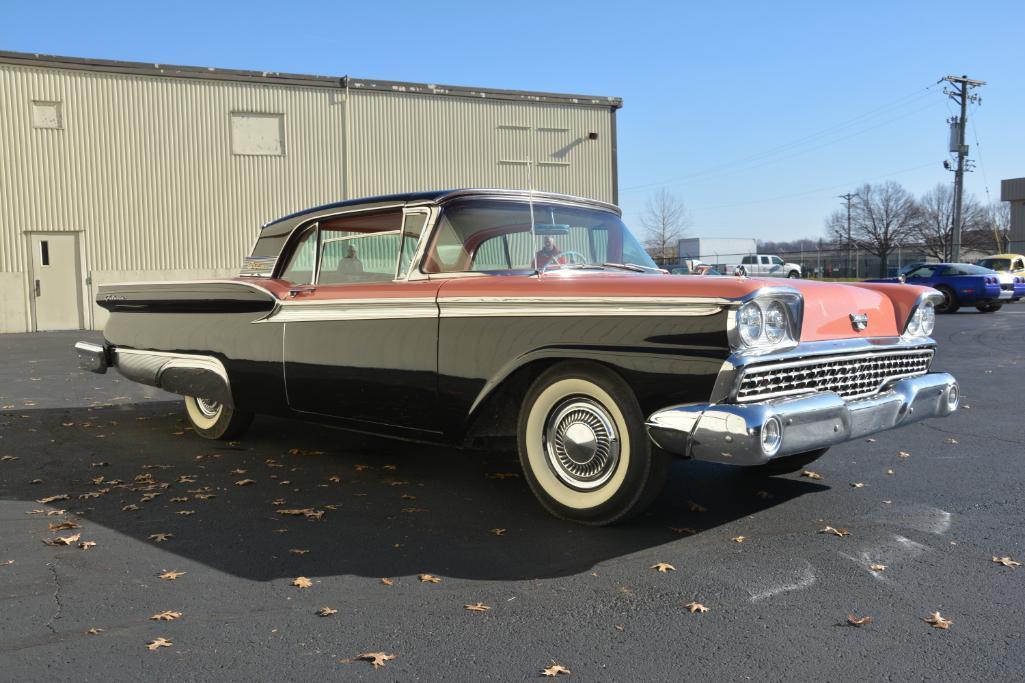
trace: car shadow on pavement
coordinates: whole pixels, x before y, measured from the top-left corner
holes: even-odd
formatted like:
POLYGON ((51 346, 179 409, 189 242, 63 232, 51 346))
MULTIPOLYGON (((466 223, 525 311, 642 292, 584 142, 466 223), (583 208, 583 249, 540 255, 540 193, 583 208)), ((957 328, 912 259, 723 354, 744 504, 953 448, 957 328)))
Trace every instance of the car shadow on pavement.
POLYGON ((295 421, 258 416, 246 438, 229 444, 202 440, 190 431, 178 403, 147 403, 113 407, 15 411, 0 416, 6 435, 0 448, 12 456, 0 470, 0 498, 30 502, 26 511, 51 496, 68 496, 46 503, 149 544, 153 534, 170 534, 160 549, 247 579, 264 581, 282 577, 344 575, 383 577, 428 573, 482 580, 520 580, 570 575, 589 570, 597 563, 706 532, 718 526, 827 487, 804 480, 750 477, 734 468, 691 462, 675 462, 669 485, 651 510, 632 522, 604 528, 587 527, 553 518, 540 507, 523 479, 514 453, 469 451, 382 440, 295 421))

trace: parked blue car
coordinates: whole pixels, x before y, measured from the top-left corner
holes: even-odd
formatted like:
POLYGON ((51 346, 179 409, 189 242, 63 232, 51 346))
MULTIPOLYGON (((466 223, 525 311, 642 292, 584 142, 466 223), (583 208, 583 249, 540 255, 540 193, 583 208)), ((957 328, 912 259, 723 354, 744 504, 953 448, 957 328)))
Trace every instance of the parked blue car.
POLYGON ((901 277, 868 281, 873 282, 889 282, 904 281, 910 284, 930 286, 943 293, 944 301, 936 306, 936 313, 954 313, 963 305, 974 305, 980 312, 989 313, 997 311, 1006 303, 1016 302, 1025 296, 1025 277, 1002 273, 976 265, 961 263, 923 263, 916 266, 901 277))

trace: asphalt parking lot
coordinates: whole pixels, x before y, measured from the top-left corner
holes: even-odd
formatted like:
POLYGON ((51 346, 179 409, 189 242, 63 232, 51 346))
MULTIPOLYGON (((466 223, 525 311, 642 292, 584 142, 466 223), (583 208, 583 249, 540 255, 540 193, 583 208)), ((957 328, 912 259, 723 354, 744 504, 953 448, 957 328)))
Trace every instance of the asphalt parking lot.
POLYGON ((834 448, 811 468, 821 480, 795 475, 757 480, 725 467, 678 461, 666 491, 649 515, 613 528, 585 528, 548 517, 535 502, 509 454, 455 451, 374 440, 303 423, 260 417, 242 442, 218 445, 189 433, 175 397, 129 383, 115 374, 100 376, 78 371, 70 344, 95 332, 0 336, 0 678, 6 680, 253 680, 324 679, 410 680, 529 679, 556 662, 582 680, 776 679, 1018 679, 1025 664, 1025 567, 1005 567, 991 558, 1006 556, 1025 562, 1025 393, 1025 304, 988 315, 967 311, 938 319, 936 367, 959 378, 966 407, 954 415, 834 448), (380 668, 356 657, 372 651, 395 655, 380 668), (922 620, 937 611, 954 622, 944 631, 922 620), (46 545, 45 540, 77 535, 69 546, 46 545), (847 623, 849 614, 874 618, 858 628, 847 623), (694 614, 683 606, 695 600, 710 610, 694 614), (850 532, 844 537, 819 532, 827 526, 850 532), (181 613, 171 621, 150 619, 163 612, 181 613), (662 573, 650 567, 664 561, 676 569, 662 573), (291 585, 300 576, 311 580, 308 589, 291 585), (284 515, 276 511, 308 509, 312 514, 284 515), (69 519, 76 529, 48 530, 69 519), (160 637, 170 646, 148 649, 160 637))

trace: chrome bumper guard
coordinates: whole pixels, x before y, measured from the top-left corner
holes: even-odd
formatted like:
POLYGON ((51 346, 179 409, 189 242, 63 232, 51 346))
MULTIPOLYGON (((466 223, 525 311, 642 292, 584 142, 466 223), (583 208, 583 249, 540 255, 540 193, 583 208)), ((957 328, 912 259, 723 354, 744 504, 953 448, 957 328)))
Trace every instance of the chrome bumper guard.
POLYGON ((954 377, 945 373, 931 373, 900 380, 876 396, 847 402, 834 392, 822 392, 804 397, 743 404, 702 404, 670 407, 653 413, 646 423, 649 436, 656 445, 678 456, 737 465, 760 465, 776 458, 815 450, 933 417, 945 417, 956 410, 959 402, 959 387, 954 377))
POLYGON ((109 360, 104 346, 89 342, 80 341, 75 344, 75 348, 78 356, 79 366, 82 370, 86 370, 100 374, 104 374, 109 366, 109 360))

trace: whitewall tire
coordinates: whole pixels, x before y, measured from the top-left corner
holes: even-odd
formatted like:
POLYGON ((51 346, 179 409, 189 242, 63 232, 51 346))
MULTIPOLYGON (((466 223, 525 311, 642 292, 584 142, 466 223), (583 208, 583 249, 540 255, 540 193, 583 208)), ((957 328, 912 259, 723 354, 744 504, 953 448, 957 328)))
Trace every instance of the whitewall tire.
POLYGON ((583 362, 566 362, 550 368, 531 385, 522 404, 518 427, 519 456, 529 485, 544 507, 557 516, 584 523, 598 525, 610 524, 641 512, 660 492, 668 475, 671 458, 651 445, 644 428, 643 416, 633 392, 620 376, 601 365, 583 362))
POLYGON ((193 430, 199 435, 208 439, 219 439, 223 440, 236 438, 245 433, 254 417, 252 413, 237 410, 231 407, 215 401, 196 397, 186 396, 185 401, 186 412, 193 430))

